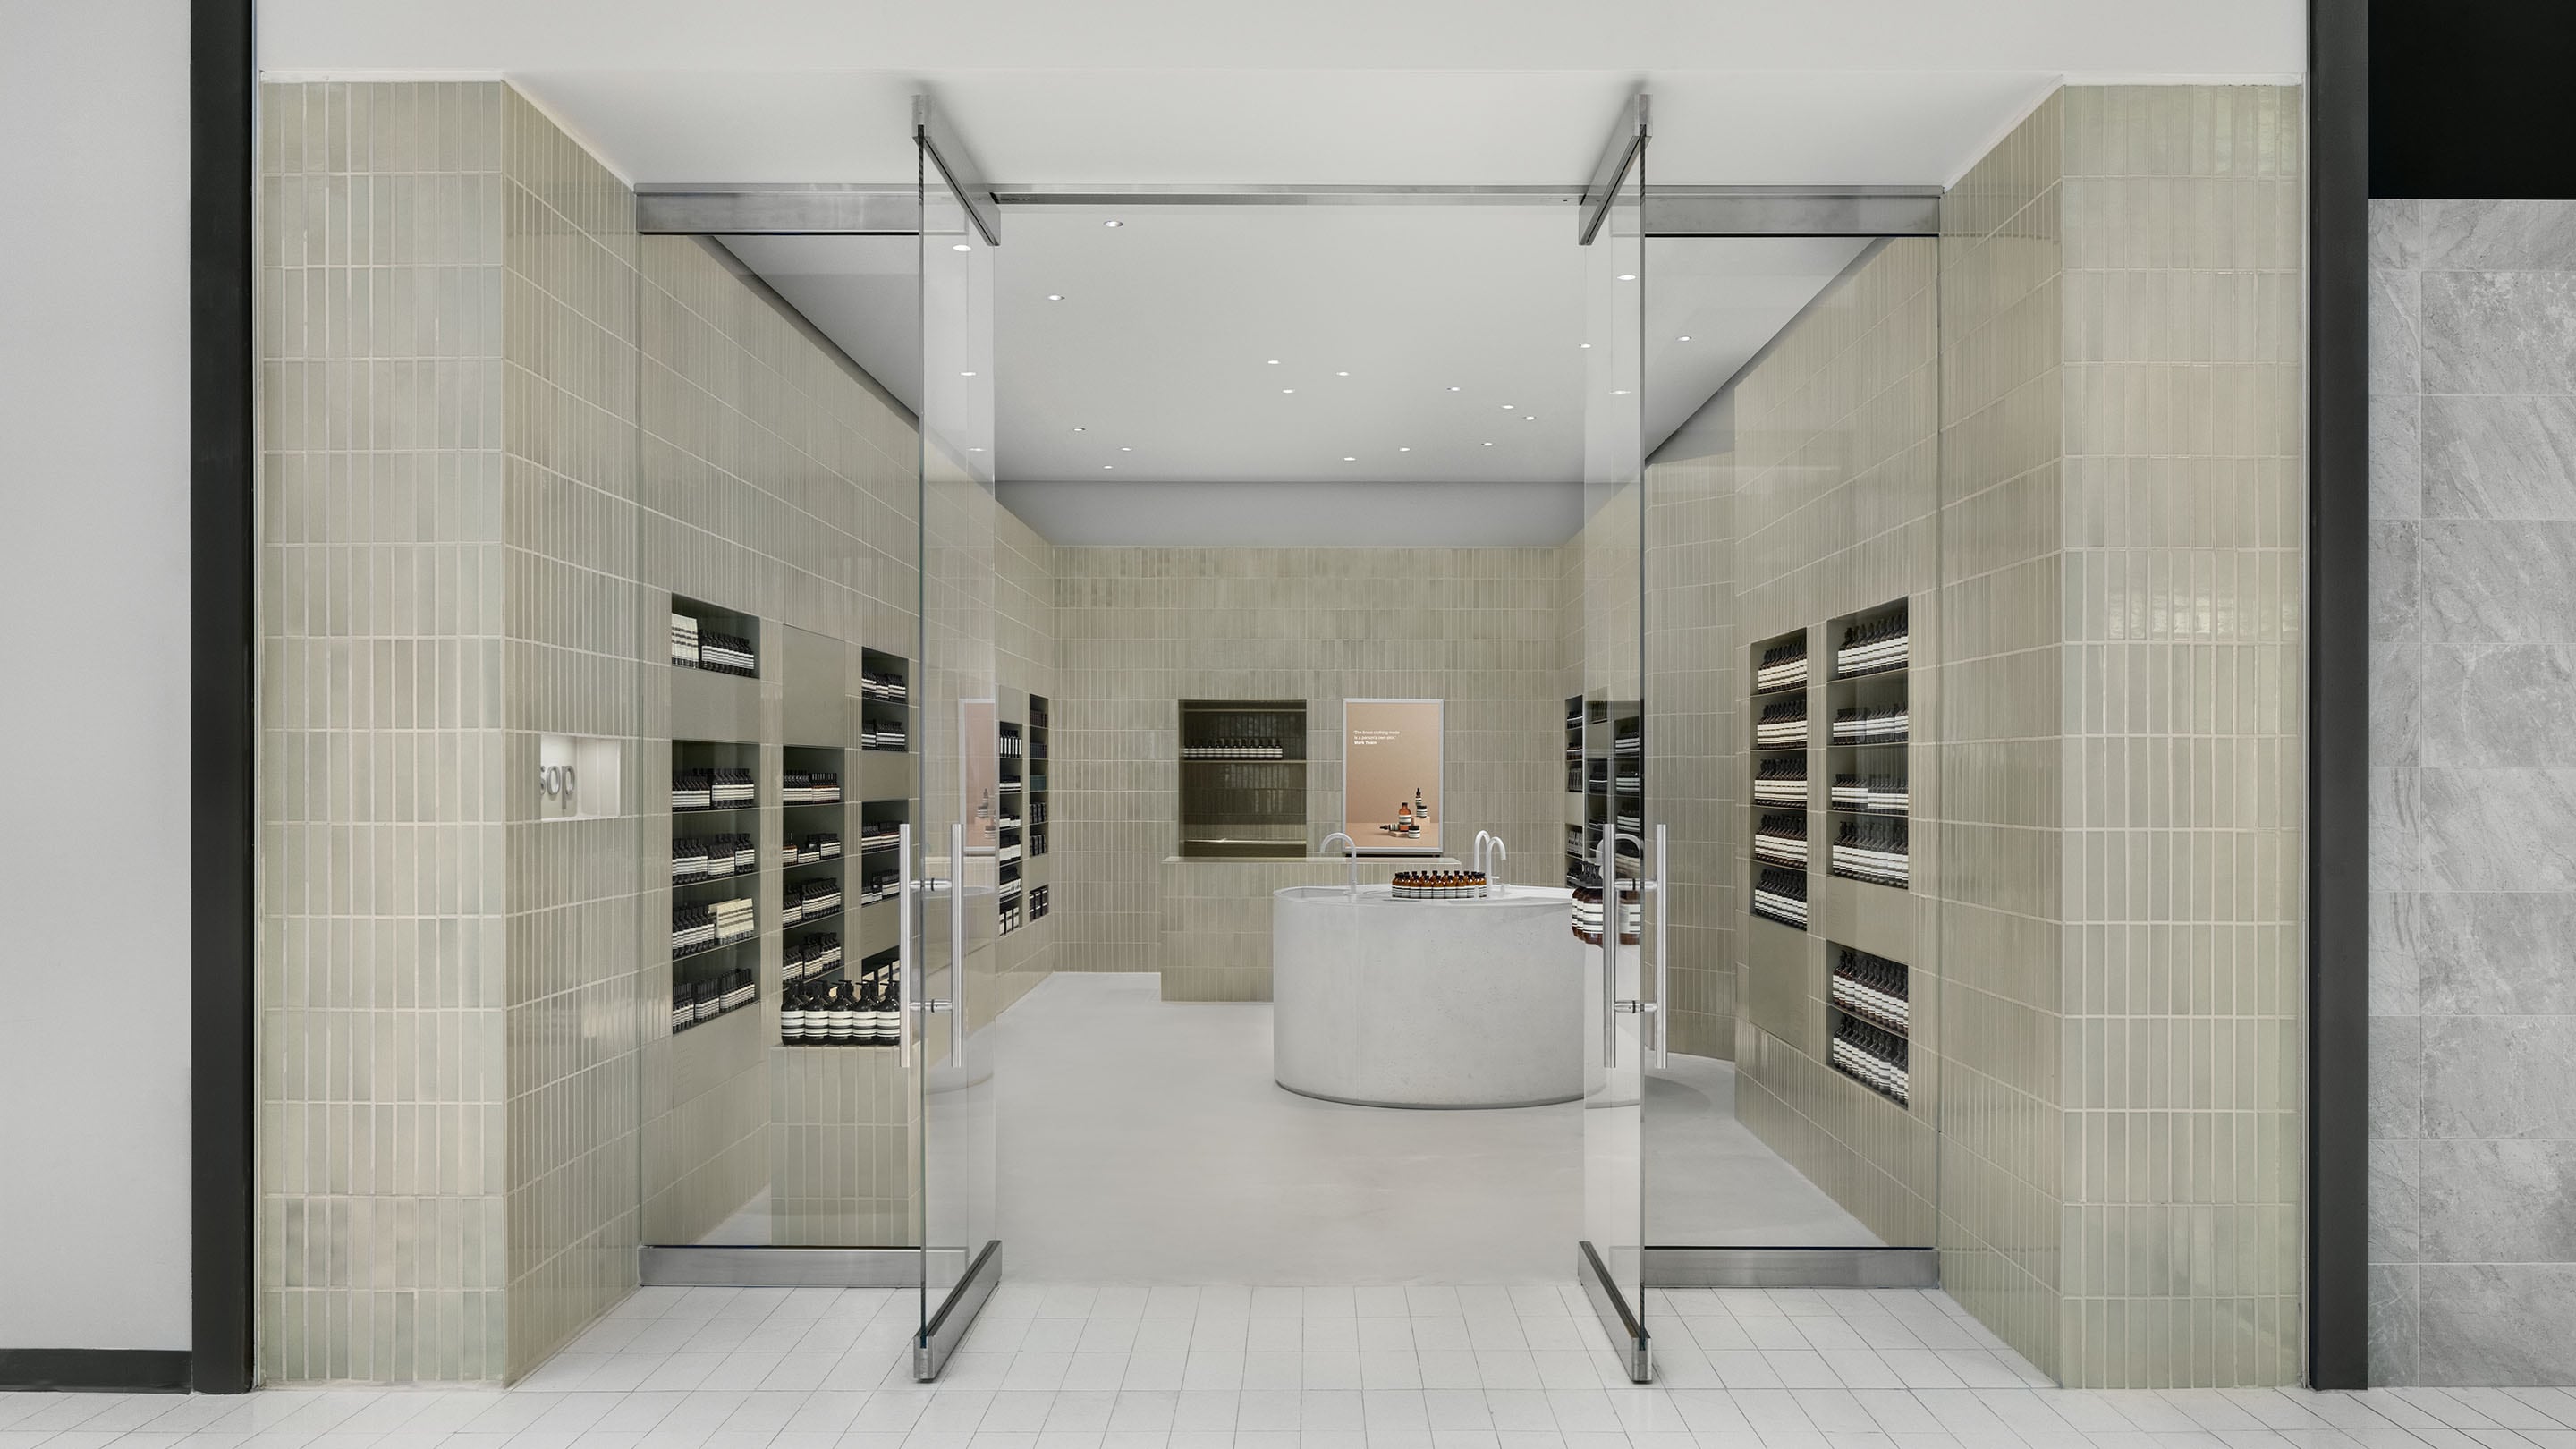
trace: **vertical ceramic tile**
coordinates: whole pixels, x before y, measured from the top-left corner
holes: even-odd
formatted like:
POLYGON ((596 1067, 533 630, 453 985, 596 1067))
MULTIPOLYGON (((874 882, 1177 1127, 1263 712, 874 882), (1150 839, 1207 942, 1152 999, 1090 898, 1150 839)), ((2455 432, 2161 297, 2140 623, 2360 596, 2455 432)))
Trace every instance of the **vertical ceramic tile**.
POLYGON ((512 889, 499 796, 481 778, 504 758, 507 722, 500 700, 463 691, 463 680, 496 681, 504 655, 504 522, 497 512, 458 506, 504 474, 501 199, 512 185, 499 164, 509 97, 499 84, 264 86, 272 141, 263 166, 277 184, 262 243, 262 790, 260 1287, 262 1375, 270 1380, 501 1379, 507 1370, 501 1312, 510 1281, 498 1227, 508 1187, 506 1046, 514 1002, 506 976, 512 889))
POLYGON ((1444 797, 1453 832, 1496 831, 1509 841, 1512 880, 1553 884, 1561 826, 1557 660, 1557 550, 1526 548, 1058 548, 1051 550, 1056 574, 1058 883, 1064 916, 1057 969, 1160 972, 1169 999, 1268 1000, 1268 890, 1331 875, 1319 866, 1280 869, 1232 862, 1177 862, 1177 701, 1196 698, 1303 699, 1309 711, 1307 810, 1310 845, 1336 827, 1341 806, 1339 706, 1346 697, 1422 697, 1448 700, 1444 797))

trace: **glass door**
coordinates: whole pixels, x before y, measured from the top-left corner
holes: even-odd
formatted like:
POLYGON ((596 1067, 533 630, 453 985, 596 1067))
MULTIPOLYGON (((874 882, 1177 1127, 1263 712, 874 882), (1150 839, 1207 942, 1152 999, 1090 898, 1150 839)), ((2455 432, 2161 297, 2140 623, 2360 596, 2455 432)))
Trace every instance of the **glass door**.
POLYGON ((922 374, 919 428, 919 684, 914 693, 922 770, 906 857, 907 1063, 917 1106, 912 1135, 918 1165, 921 1269, 915 1377, 935 1379, 998 1279, 994 1007, 996 860, 1000 814, 994 654, 994 269, 999 230, 989 188, 922 96, 915 107, 922 374))
POLYGON ((1583 1124, 1583 1238, 1577 1250, 1577 1273, 1632 1380, 1651 1377, 1651 1352, 1643 1318, 1642 1107, 1644 1053, 1654 1042, 1653 999, 1642 987, 1642 925, 1652 906, 1646 888, 1642 600, 1644 199, 1647 131, 1647 99, 1638 95, 1625 110, 1584 197, 1579 238, 1586 250, 1586 377, 1582 632, 1582 685, 1586 779, 1581 834, 1586 862, 1578 871, 1577 892, 1600 891, 1599 939, 1588 955, 1582 1019, 1586 1072, 1583 1124))

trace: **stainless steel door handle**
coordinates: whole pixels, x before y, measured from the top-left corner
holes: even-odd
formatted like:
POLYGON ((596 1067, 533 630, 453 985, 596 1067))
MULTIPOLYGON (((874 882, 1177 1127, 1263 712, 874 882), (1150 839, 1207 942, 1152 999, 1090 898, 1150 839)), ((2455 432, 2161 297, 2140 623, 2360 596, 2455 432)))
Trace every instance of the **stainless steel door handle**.
POLYGON ((951 925, 951 975, 949 1001, 953 1013, 951 1058, 953 1066, 961 1072, 967 1068, 967 1040, 969 1029, 965 967, 966 960, 965 941, 966 922, 964 878, 965 826, 961 821, 952 825, 950 867, 951 925))
POLYGON ((1619 937, 1624 918, 1615 876, 1615 829, 1606 826, 1600 840, 1596 864, 1602 881, 1602 912, 1600 924, 1603 1060, 1605 1070, 1615 1068, 1617 1057, 1617 1025, 1618 1005, 1616 995, 1619 937))
POLYGON ((1669 989, 1669 958, 1667 922, 1670 910, 1668 871, 1668 825, 1659 822, 1655 828, 1655 855, 1651 886, 1655 923, 1654 1066, 1661 1070, 1669 1066, 1669 1027, 1671 1015, 1669 989))
POLYGON ((912 848, 912 831, 909 821, 898 824, 899 897, 898 932, 899 963, 897 977, 902 999, 898 1004, 898 1036, 902 1064, 910 1067, 915 1036, 913 1016, 922 995, 919 965, 914 942, 914 899, 916 886, 912 848))

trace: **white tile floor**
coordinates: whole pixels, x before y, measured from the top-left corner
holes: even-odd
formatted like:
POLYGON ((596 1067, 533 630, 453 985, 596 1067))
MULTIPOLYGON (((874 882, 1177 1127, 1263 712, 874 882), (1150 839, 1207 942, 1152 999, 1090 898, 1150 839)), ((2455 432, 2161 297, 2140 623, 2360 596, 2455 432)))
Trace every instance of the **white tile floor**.
POLYGON ((2576 1446, 2576 1396, 2562 1390, 2070 1392, 2034 1385, 2038 1377, 1937 1292, 1670 1292, 1649 1303, 1664 1376, 1655 1386, 1630 1386, 1595 1345, 1596 1326, 1572 1287, 1103 1287, 1008 1285, 998 1291, 943 1383, 912 1384, 904 1344, 917 1308, 909 1295, 881 1290, 646 1289, 526 1382, 510 1390, 278 1390, 233 1399, 93 1394, 0 1393, 0 1449, 1983 1449, 2280 1449, 2284 1446, 2576 1446))
MULTIPOLYGON (((1273 1082, 1270 1005, 1162 1002, 1153 974, 1056 974, 1000 1016, 1000 1219, 1013 1277, 1025 1281, 1350 1283, 1553 1282, 1571 1271, 1572 1244, 1583 1235, 1583 1112, 1580 1104, 1493 1111, 1412 1111, 1326 1103, 1287 1092, 1273 1082)), ((1682 1056, 1649 1087, 1649 1213, 1654 1242, 1697 1245, 1877 1245, 1877 1237, 1734 1119, 1732 1064, 1682 1056)))

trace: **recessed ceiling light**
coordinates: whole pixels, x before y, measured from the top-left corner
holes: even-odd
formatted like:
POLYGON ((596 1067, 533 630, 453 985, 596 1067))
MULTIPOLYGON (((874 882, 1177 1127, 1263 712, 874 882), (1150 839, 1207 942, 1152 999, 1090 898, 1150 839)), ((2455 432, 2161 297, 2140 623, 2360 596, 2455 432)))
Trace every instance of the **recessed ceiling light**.
POLYGON ((1686 343, 1692 340, 1690 335, 1685 334, 1678 336, 1677 341, 1686 343))
POLYGON ((1115 219, 1104 220, 1104 226, 1111 228, 1116 228, 1124 226, 1123 220, 1115 219))
POLYGON ((1046 295, 1046 300, 1053 302, 1059 302, 1065 299, 1065 294, 1050 293, 1046 295))
POLYGON ((1623 396, 1628 394, 1630 390, 1623 389, 1612 390, 1612 395, 1618 395, 1623 396))
POLYGON ((1534 415, 1524 415, 1522 420, 1527 421, 1535 421, 1534 415))
POLYGON ((1586 342, 1579 345, 1582 350, 1590 350, 1593 344, 1586 342))
POLYGON ((1350 456, 1346 456, 1341 460, 1347 463, 1354 462, 1356 461, 1355 457, 1350 456))
POLYGON ((1080 433, 1088 432, 1087 426, 1076 425, 1071 428, 1071 432, 1080 433))
MULTIPOLYGON (((1637 280, 1636 274, 1621 274, 1617 276, 1616 280, 1623 282, 1631 282, 1637 280)), ((1110 223, 1114 225, 1117 223, 1110 223)))
POLYGON ((960 377, 974 377, 979 374, 975 371, 970 370, 960 371, 960 377))
POLYGON ((1350 372, 1346 371, 1337 371, 1335 375, 1341 377, 1346 377, 1350 376, 1350 372))
POLYGON ((1398 450, 1400 452, 1410 452, 1411 450, 1409 446, 1400 446, 1398 450))
POLYGON ((1516 410, 1516 405, 1509 403, 1504 403, 1500 405, 1505 411, 1516 410))
POLYGON ((964 243, 952 244, 952 250, 958 252, 970 252, 972 248, 969 244, 964 243))
POLYGON ((1461 391, 1460 387, 1453 385, 1446 388, 1446 390, 1454 393, 1461 391))
POLYGON ((1281 364, 1281 360, 1276 358, 1266 359, 1266 365, 1276 366, 1281 364))
POLYGON ((1132 452, 1134 449, 1130 446, 1122 446, 1120 451, 1125 452, 1132 452))
POLYGON ((1482 445, 1486 447, 1491 447, 1495 445, 1492 441, 1485 441, 1482 445))
POLYGON ((972 453, 979 453, 985 450, 980 447, 971 447, 967 450, 972 453))
POLYGON ((1110 470, 1114 469, 1114 464, 1104 464, 1100 466, 1104 470, 1110 470))
POLYGON ((1284 388, 1280 390, 1284 394, 1293 394, 1296 390, 1292 388, 1284 388))

